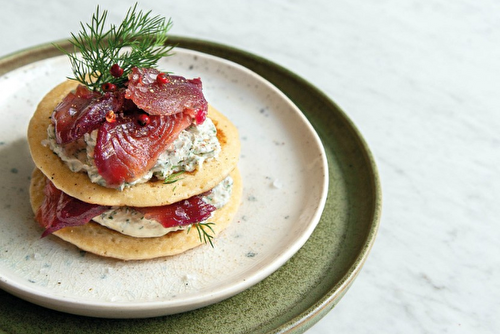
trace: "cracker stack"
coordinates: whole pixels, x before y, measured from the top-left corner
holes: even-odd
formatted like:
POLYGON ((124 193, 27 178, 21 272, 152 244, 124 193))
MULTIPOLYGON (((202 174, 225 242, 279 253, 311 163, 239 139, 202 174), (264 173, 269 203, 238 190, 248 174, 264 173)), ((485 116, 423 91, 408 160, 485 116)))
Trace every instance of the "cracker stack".
MULTIPOLYGON (((43 189, 47 178, 61 191, 84 202, 108 206, 122 206, 143 207, 167 205, 175 203, 210 190, 229 175, 233 178, 233 189, 230 201, 223 207, 215 211, 209 222, 215 222, 213 228, 216 236, 229 225, 239 207, 242 187, 241 180, 237 167, 240 150, 240 144, 237 130, 227 118, 210 106, 208 116, 217 127, 217 136, 221 145, 221 152, 218 158, 205 162, 200 170, 183 174, 183 178, 172 184, 166 184, 161 180, 157 180, 135 185, 122 191, 103 187, 91 182, 86 174, 73 172, 47 147, 41 144, 47 136, 47 128, 50 123, 50 117, 57 104, 79 83, 72 81, 66 81, 56 87, 43 98, 30 122, 28 130, 28 140, 32 157, 36 166, 31 180, 30 195, 33 212, 37 211, 44 199, 43 189)), ((203 243, 196 232, 187 233, 183 230, 169 233, 162 237, 144 238, 137 238, 125 235, 92 222, 82 226, 64 228, 52 233, 58 237, 77 246, 81 249, 103 256, 127 260, 139 260, 179 254, 203 243)))

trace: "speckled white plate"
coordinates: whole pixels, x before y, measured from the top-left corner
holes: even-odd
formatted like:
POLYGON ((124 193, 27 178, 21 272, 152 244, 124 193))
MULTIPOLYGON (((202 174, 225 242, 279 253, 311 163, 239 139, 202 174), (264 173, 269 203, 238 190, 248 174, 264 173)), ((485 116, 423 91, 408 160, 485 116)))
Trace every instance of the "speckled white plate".
POLYGON ((188 77, 202 77, 207 100, 231 119, 240 131, 242 150, 239 166, 242 173, 244 185, 243 201, 234 222, 215 242, 215 248, 206 245, 175 257, 139 262, 125 262, 102 258, 83 252, 53 237, 40 239, 41 230, 33 220, 28 197, 29 176, 33 168, 25 137, 27 124, 38 102, 48 90, 71 74, 66 57, 49 58, 29 64, 0 77, 0 109, 3 120, 0 124, 0 182, 1 186, 0 229, 0 288, 39 305, 65 312, 89 316, 119 318, 149 317, 183 312, 215 303, 234 295, 254 285, 275 271, 296 253, 312 233, 319 219, 325 203, 328 186, 328 170, 324 150, 318 137, 306 118, 288 98, 266 80, 238 64, 216 57, 190 50, 176 49, 175 55, 162 61, 159 68, 188 77))

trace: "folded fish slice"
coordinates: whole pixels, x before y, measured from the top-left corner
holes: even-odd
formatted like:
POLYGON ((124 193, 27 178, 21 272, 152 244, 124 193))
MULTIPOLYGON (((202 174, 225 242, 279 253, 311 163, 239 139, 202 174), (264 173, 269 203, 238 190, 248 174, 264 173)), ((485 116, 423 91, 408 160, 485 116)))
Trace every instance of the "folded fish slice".
POLYGON ((166 80, 157 80, 158 75, 163 73, 153 68, 133 68, 129 76, 129 80, 127 89, 125 93, 125 97, 132 100, 141 109, 151 115, 169 115, 188 110, 194 111, 195 115, 195 122, 200 125, 205 119, 208 112, 208 104, 202 92, 202 84, 200 79, 189 79, 179 76, 167 76, 166 80))
POLYGON ((110 111, 116 112, 122 108, 123 104, 123 92, 109 93, 102 95, 99 93, 89 91, 86 87, 79 85, 74 93, 70 92, 56 108, 51 116, 55 127, 56 140, 58 144, 65 144, 76 140, 97 128, 105 121, 106 114, 110 111))
POLYGON ((45 197, 43 202, 36 214, 36 219, 45 230, 41 237, 43 237, 65 227, 84 225, 94 217, 108 210, 109 207, 84 202, 70 196, 55 187, 51 181, 47 180, 44 190, 45 197))
POLYGON ((169 205, 156 207, 141 207, 134 209, 144 214, 145 218, 149 219, 153 219, 159 222, 166 228, 178 226, 184 226, 197 223, 206 220, 216 208, 212 205, 204 202, 201 195, 197 195, 188 199, 169 205))
POLYGON ((136 112, 131 114, 119 115, 114 122, 106 122, 99 129, 94 155, 94 160, 99 173, 106 182, 107 186, 117 188, 124 183, 131 183, 144 175, 155 164, 158 157, 177 137, 181 131, 188 127, 192 122, 191 116, 182 113, 166 116, 149 115, 149 124, 141 124, 140 119, 141 112, 136 112))

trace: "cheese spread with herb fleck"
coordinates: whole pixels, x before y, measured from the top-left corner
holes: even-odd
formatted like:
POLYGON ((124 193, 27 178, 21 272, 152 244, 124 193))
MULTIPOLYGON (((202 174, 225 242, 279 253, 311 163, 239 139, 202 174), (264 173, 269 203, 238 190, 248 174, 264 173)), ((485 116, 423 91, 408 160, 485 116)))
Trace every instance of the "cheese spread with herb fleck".
MULTIPOLYGON (((155 220, 145 218, 143 214, 129 207, 114 207, 109 210, 92 219, 94 221, 104 226, 130 236, 147 238, 148 237, 158 237, 177 230, 188 229, 190 225, 167 228, 163 227, 160 223, 155 220)), ((222 182, 212 189, 212 191, 203 197, 203 201, 214 206, 218 209, 222 207, 229 201, 232 191, 233 181, 231 177, 227 177, 222 182)))
MULTIPOLYGON (((221 148, 216 136, 217 130, 211 119, 207 118, 202 124, 198 125, 194 124, 181 132, 176 140, 159 156, 155 165, 142 177, 136 180, 132 183, 124 183, 119 188, 120 190, 138 183, 143 183, 148 181, 153 177, 163 180, 173 173, 184 171, 190 172, 202 167, 203 162, 209 159, 215 158, 219 155, 221 148)), ((64 161, 71 171, 76 172, 86 172, 92 182, 106 187, 106 182, 99 174, 93 158, 98 129, 84 135, 84 137, 72 143, 62 145, 56 144, 55 131, 54 126, 50 125, 47 130, 48 138, 42 143, 47 146, 64 161)))

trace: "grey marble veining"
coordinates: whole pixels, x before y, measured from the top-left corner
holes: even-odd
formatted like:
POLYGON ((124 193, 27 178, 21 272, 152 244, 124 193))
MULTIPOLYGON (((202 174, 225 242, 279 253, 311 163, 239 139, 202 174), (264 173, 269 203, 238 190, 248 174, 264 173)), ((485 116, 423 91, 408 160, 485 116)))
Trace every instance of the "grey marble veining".
MULTIPOLYGON (((173 18, 172 34, 209 40, 233 46, 262 56, 282 65, 316 85, 335 101, 357 125, 373 152, 380 171, 384 199, 382 221, 377 241, 361 273, 340 303, 307 333, 494 333, 500 330, 500 227, 498 223, 500 190, 500 118, 498 109, 500 105, 500 3, 496 1, 381 0, 368 2, 359 0, 275 1, 150 1, 141 1, 140 7, 173 18)), ((1 0, 0 23, 0 56, 25 48, 68 37, 68 31, 77 31, 79 21, 86 21, 95 8, 97 1, 75 2, 48 0, 42 2, 1 0)), ((109 19, 119 20, 133 1, 103 1, 101 6, 114 9, 109 19)))

